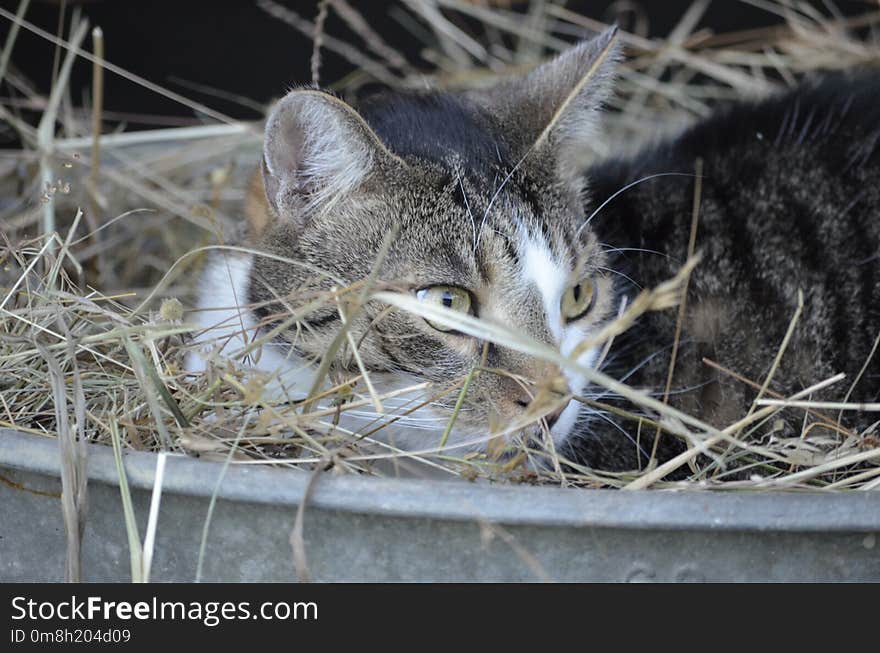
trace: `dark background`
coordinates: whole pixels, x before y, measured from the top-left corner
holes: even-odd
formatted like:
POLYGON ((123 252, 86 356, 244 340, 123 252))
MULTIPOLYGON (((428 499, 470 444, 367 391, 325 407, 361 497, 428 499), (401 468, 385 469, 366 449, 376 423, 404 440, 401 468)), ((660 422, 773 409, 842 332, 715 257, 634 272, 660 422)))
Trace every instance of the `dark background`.
MULTIPOLYGON (((259 110, 188 88, 181 80, 214 87, 264 104, 293 85, 310 81, 311 41, 289 26, 264 12, 251 0, 67 0, 65 12, 68 24, 73 7, 78 5, 93 25, 103 27, 107 60, 236 118, 259 119, 259 110)), ((157 115, 152 125, 187 123, 196 119, 191 110, 110 73, 106 74, 105 118, 117 113, 157 115)), ((11 60, 17 71, 25 75, 42 94, 49 92, 56 46, 22 29, 11 60)), ((780 17, 739 0, 714 0, 700 26, 721 32, 780 23, 780 17)), ((422 44, 388 14, 392 2, 350 0, 386 40, 416 62, 422 44)), ((639 6, 649 21, 651 36, 664 36, 674 27, 693 0, 644 0, 639 6)), ((605 21, 620 17, 625 27, 632 27, 632 14, 617 16, 620 3, 609 0, 569 0, 567 8, 605 21)), ((53 34, 58 30, 61 0, 33 0, 25 18, 53 34)), ((90 85, 90 64, 80 61, 74 69, 71 94, 74 104, 83 104, 90 85)), ((330 52, 323 55, 322 80, 338 80, 353 68, 350 64, 330 52)), ((847 14, 878 7, 876 1, 839 0, 834 4, 847 14)), ((305 18, 314 19, 315 0, 281 0, 305 18)), ((338 19, 331 18, 326 26, 329 33, 343 37, 347 32, 338 19)), ((0 0, 0 5, 13 12, 18 8, 18 0, 0 0)), ((0 17, 0 38, 5 41, 10 22, 0 17)), ((821 0, 811 3, 827 12, 827 4, 821 0)), ((5 83, 0 94, 7 98, 12 91, 5 83)), ((128 115, 130 128, 139 124, 128 115)), ((88 37, 84 47, 92 48, 88 37)), ((513 1, 514 8, 524 4, 513 1)))

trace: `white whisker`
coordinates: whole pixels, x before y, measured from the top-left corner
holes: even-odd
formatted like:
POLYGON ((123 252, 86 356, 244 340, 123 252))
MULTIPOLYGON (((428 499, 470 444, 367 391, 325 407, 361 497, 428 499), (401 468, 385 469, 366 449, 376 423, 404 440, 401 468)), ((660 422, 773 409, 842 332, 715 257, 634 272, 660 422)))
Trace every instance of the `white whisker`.
POLYGON ((576 236, 579 236, 582 230, 589 225, 591 221, 603 208, 620 195, 632 188, 644 182, 657 178, 671 176, 676 176, 695 177, 694 173, 681 173, 672 172, 668 173, 657 173, 637 180, 630 183, 614 193, 597 207, 594 211, 581 226, 576 233, 576 236))
POLYGON ((460 172, 456 171, 457 180, 461 191, 467 212, 472 224, 473 240, 473 250, 476 254, 477 244, 477 230, 475 218, 471 209, 463 183, 463 181, 460 172))
POLYGON ((513 175, 529 155, 532 152, 530 148, 517 162, 505 177, 500 185, 495 191, 486 209, 482 218, 477 240, 477 246, 479 246, 483 228, 494 203, 501 192, 513 175))

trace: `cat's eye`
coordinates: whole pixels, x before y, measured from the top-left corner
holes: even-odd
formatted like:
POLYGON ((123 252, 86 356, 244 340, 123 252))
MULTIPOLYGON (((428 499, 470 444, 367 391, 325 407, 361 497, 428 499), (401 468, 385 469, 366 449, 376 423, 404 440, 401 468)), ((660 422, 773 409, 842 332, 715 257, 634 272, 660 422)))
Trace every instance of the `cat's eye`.
MULTIPOLYGON (((440 285, 422 288, 416 291, 416 297, 421 301, 428 302, 463 313, 468 314, 472 312, 472 302, 470 293, 463 289, 452 286, 440 285)), ((454 329, 432 321, 426 320, 430 326, 440 331, 449 332, 454 330, 454 329)))
POLYGON ((591 279, 584 279, 579 282, 569 287, 562 296, 561 303, 561 312, 563 319, 567 322, 571 322, 579 319, 585 316, 592 308, 595 303, 596 295, 595 285, 591 279))

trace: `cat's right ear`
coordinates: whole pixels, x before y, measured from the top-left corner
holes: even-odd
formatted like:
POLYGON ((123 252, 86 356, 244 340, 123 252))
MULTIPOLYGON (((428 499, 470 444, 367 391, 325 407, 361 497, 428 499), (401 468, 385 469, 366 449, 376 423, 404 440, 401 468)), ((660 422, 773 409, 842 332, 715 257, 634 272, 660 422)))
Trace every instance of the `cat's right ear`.
POLYGON ((354 192, 376 168, 381 159, 401 161, 388 150, 359 114, 342 100, 321 91, 304 89, 292 91, 277 104, 269 116, 265 130, 262 171, 267 200, 277 218, 302 223, 316 210, 325 208, 354 192))
POLYGON ((516 155, 524 157, 528 155, 554 160, 559 177, 579 187, 583 167, 589 159, 600 109, 611 93, 618 60, 622 57, 616 27, 611 27, 591 40, 583 42, 526 74, 501 81, 492 87, 467 94, 496 118, 509 135, 516 155))

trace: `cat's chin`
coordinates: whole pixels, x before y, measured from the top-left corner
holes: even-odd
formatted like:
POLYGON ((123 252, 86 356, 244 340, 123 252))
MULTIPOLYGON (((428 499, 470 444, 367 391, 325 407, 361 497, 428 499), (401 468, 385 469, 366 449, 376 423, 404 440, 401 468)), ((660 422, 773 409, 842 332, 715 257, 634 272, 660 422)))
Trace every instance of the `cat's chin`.
MULTIPOLYGON (((536 470, 545 470, 554 468, 553 452, 562 449, 569 441, 581 408, 577 401, 572 400, 548 432, 552 439, 552 446, 548 441, 548 433, 545 425, 533 423, 509 433, 494 436, 488 432, 485 424, 456 424, 443 440, 444 428, 430 432, 413 430, 404 426, 389 425, 385 434, 373 436, 378 440, 392 445, 408 453, 420 453, 429 458, 439 455, 449 459, 473 458, 475 453, 477 458, 500 464, 506 464, 528 452, 524 462, 527 467, 536 470)), ((449 410, 432 411, 443 425, 447 424, 451 414, 449 410)))
MULTIPOLYGON (((427 459, 435 459, 440 456, 447 460, 464 459, 475 459, 504 464, 521 455, 525 451, 532 452, 527 457, 530 467, 539 468, 552 467, 551 462, 546 465, 534 463, 533 459, 549 458, 546 427, 539 424, 531 424, 513 431, 496 435, 491 434, 484 423, 472 424, 459 420, 447 434, 446 429, 451 417, 451 410, 425 407, 404 418, 395 420, 395 415, 390 413, 383 417, 381 423, 374 423, 366 430, 360 415, 343 412, 339 424, 355 437, 370 431, 369 439, 378 450, 387 449, 399 451, 402 457, 419 457, 427 459)), ((554 449, 567 441, 578 410, 577 405, 568 407, 559 420, 550 431, 554 449)))

